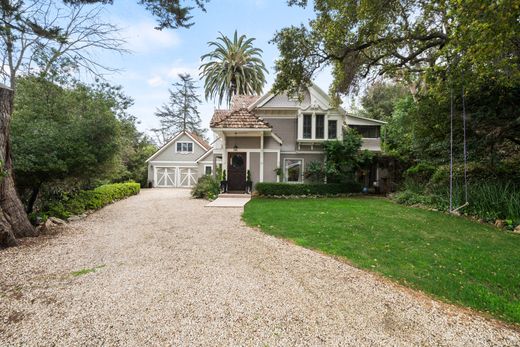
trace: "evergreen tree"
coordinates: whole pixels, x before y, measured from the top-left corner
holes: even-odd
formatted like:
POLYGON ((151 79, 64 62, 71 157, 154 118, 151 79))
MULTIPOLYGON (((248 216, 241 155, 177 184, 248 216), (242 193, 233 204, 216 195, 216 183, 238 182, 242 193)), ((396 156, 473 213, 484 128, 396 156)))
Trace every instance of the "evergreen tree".
POLYGON ((202 137, 205 136, 206 129, 202 128, 200 114, 198 110, 198 106, 201 102, 197 92, 197 87, 191 75, 187 74, 179 74, 180 81, 172 84, 174 88, 169 90, 170 94, 169 102, 165 104, 154 113, 158 117, 160 122, 160 127, 153 130, 158 137, 160 142, 165 142, 177 133, 181 131, 190 131, 202 137))

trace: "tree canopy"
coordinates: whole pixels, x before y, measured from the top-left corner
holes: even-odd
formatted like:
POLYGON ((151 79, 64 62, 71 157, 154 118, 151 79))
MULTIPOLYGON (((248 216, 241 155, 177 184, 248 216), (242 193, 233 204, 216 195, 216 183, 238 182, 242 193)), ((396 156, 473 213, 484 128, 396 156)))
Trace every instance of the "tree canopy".
MULTIPOLYGON (((155 28, 159 30, 165 29, 188 28, 194 24, 192 20, 193 17, 190 13, 196 8, 198 8, 205 12, 205 3, 209 2, 209 0, 193 0, 189 1, 173 0, 138 0, 139 4, 144 6, 146 10, 153 14, 157 19, 158 24, 155 28)), ((63 0, 64 3, 73 4, 91 4, 95 3, 112 4, 114 0, 63 0)))
POLYGON ((190 131, 204 138, 205 130, 201 125, 201 120, 198 108, 201 101, 197 93, 197 87, 191 75, 187 74, 178 74, 180 81, 172 84, 174 89, 169 89, 170 96, 169 101, 156 110, 155 115, 160 120, 160 127, 152 130, 157 134, 160 143, 164 143, 170 139, 176 134, 181 131, 190 131))
MULTIPOLYGON (((317 17, 306 25, 294 26, 282 29, 275 36, 273 40, 278 46, 281 56, 276 63, 277 78, 273 90, 287 90, 293 93, 300 92, 302 85, 308 85, 316 72, 325 66, 330 65, 333 71, 332 95, 346 94, 357 89, 362 81, 379 76, 391 77, 415 82, 427 75, 448 79, 465 74, 466 81, 478 82, 493 79, 499 84, 514 85, 520 79, 519 62, 520 27, 517 22, 520 15, 520 0, 489 2, 477 0, 417 0, 382 1, 376 0, 354 1, 315 0, 314 7, 317 17)), ((307 0, 289 0, 290 5, 307 6, 307 0)))

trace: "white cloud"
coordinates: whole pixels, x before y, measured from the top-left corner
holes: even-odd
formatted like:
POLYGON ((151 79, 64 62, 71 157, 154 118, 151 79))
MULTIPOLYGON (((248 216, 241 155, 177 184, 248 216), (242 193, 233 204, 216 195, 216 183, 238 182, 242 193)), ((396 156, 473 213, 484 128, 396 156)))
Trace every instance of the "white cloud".
POLYGON ((193 65, 185 64, 181 59, 175 61, 168 66, 164 66, 154 70, 150 78, 146 79, 149 86, 154 88, 158 87, 162 87, 171 84, 173 81, 178 80, 178 74, 190 74, 197 82, 199 79, 199 74, 198 67, 193 65))
POLYGON ((199 72, 198 67, 196 67, 185 65, 180 61, 176 61, 171 68, 167 71, 167 76, 173 78, 177 78, 179 74, 189 74, 196 80, 198 80, 199 72))
POLYGON ((151 78, 147 80, 148 85, 149 85, 152 87, 157 87, 161 86, 166 85, 166 83, 161 76, 156 75, 151 78))
POLYGON ((141 53, 146 53, 163 49, 175 47, 181 44, 181 40, 179 36, 175 31, 163 30, 162 31, 154 29, 155 24, 150 21, 144 21, 133 24, 125 23, 119 24, 123 28, 122 32, 122 36, 127 42, 126 48, 134 52, 141 53))

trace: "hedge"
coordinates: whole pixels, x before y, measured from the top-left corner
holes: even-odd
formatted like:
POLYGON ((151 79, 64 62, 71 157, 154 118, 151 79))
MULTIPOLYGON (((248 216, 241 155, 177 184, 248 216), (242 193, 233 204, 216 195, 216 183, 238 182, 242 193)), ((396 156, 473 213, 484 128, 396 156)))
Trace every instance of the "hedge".
POLYGON ((115 201, 123 199, 130 196, 138 194, 140 191, 140 183, 129 182, 127 183, 119 183, 102 185, 92 190, 84 190, 77 193, 58 202, 52 203, 45 214, 49 216, 53 216, 61 218, 67 218, 73 215, 78 215, 83 213, 88 210, 94 210, 99 209, 115 201))
POLYGON ((261 196, 280 196, 303 195, 333 195, 351 193, 358 193, 362 191, 362 186, 355 182, 348 182, 344 183, 331 183, 327 184, 319 183, 308 184, 302 183, 303 184, 281 183, 257 183, 255 187, 257 193, 261 196))

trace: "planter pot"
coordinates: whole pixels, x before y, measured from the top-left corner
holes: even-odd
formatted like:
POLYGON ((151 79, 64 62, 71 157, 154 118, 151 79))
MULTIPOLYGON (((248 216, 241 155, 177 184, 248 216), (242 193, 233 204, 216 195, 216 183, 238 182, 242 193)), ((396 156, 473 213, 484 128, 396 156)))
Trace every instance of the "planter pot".
POLYGON ((223 181, 220 182, 220 188, 222 192, 227 193, 228 188, 228 184, 227 180, 223 181))
POLYGON ((253 182, 251 181, 246 181, 246 193, 249 193, 249 195, 252 191, 253 186, 253 182))

